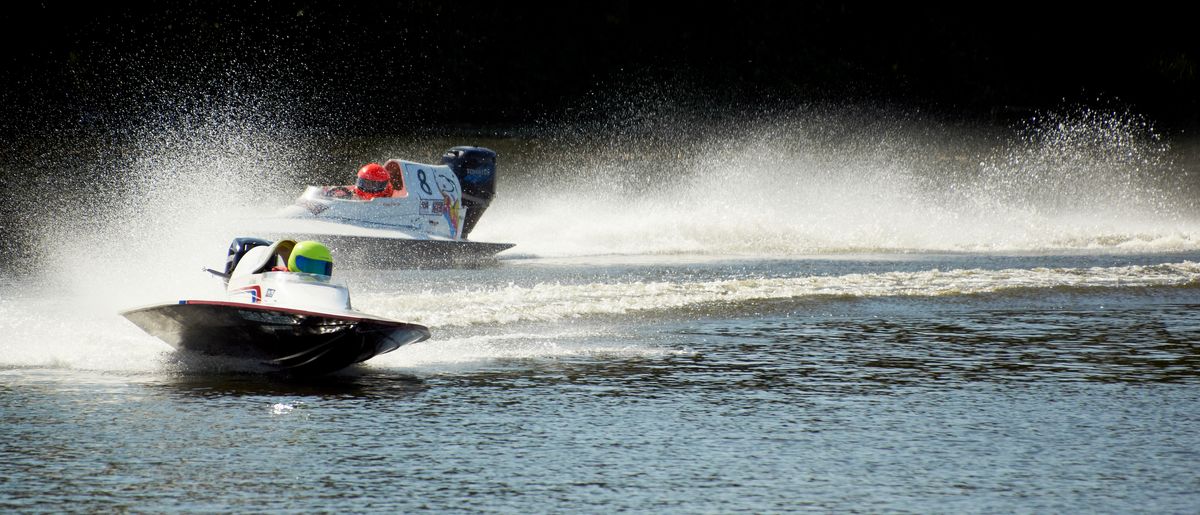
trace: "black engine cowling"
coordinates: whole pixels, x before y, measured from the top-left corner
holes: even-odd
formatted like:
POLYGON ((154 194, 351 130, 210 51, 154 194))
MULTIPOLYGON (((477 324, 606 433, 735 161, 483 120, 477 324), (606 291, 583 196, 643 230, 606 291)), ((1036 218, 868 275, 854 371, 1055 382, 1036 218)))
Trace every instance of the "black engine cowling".
POLYGON ((486 148, 471 146, 456 146, 446 151, 441 158, 442 164, 448 165, 458 178, 463 190, 463 202, 467 210, 461 237, 466 238, 490 203, 495 196, 496 152, 486 148))
POLYGON ((231 274, 238 263, 245 254, 251 249, 260 246, 266 246, 271 245, 271 242, 263 239, 247 237, 238 237, 233 240, 228 250, 225 268, 225 273, 227 276, 231 274))

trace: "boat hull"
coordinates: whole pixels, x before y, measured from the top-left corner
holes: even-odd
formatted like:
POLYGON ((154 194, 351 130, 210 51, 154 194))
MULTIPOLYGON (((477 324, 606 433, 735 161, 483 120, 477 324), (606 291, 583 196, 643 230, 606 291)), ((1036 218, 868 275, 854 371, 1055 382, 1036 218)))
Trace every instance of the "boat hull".
MULTIPOLYGON (((340 235, 317 233, 287 233, 290 238, 316 240, 328 247, 337 258, 337 266, 350 269, 434 268, 448 266, 483 265, 496 262, 496 254, 513 247, 511 243, 476 242, 463 240, 417 239, 340 235)), ((266 234, 267 237, 277 237, 277 234, 266 234)))
POLYGON ((314 374, 331 372, 430 337, 429 329, 420 325, 370 317, 352 312, 342 313, 322 313, 282 307, 232 302, 193 300, 182 300, 177 303, 157 305, 125 311, 120 314, 148 333, 178 349, 212 355, 256 360, 273 368, 291 373, 314 374))

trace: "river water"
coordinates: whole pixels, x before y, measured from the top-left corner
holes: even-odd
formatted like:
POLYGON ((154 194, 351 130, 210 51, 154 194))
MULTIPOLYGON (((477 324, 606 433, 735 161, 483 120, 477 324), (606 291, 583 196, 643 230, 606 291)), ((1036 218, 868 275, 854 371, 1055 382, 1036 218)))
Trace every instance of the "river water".
MULTIPOLYGON (((250 364, 175 352, 115 314, 132 306, 211 293, 216 286, 198 267, 222 262, 227 226, 220 214, 244 209, 246 197, 195 190, 163 200, 141 190, 70 225, 44 223, 35 265, 0 278, 0 507, 4 511, 269 512, 565 512, 1196 512, 1200 491, 1200 216, 1167 151, 1121 132, 1128 129, 1085 119, 1077 127, 1021 136, 960 160, 952 144, 937 159, 915 161, 902 144, 834 143, 801 129, 719 145, 679 164, 685 177, 642 175, 649 154, 604 153, 566 164, 530 142, 506 150, 511 169, 474 239, 517 243, 494 264, 459 269, 337 270, 359 311, 429 325, 434 337, 325 378, 296 381, 263 375, 250 364), (771 137, 791 142, 782 152, 771 137)), ((182 173, 202 184, 254 186, 253 179, 229 179, 257 162, 211 142, 200 148, 153 148, 143 155, 197 160, 182 173)), ((136 158, 123 169, 133 183, 162 160, 136 158)), ((440 150, 409 142, 386 151, 404 158, 413 147, 433 156, 440 150)))

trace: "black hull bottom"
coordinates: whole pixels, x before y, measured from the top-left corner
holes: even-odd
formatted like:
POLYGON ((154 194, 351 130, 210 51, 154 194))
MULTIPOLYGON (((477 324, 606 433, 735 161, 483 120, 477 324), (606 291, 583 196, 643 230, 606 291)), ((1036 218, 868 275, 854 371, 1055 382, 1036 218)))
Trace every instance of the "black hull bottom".
POLYGON ((347 315, 317 313, 291 309, 239 303, 203 301, 181 301, 176 304, 168 304, 132 310, 120 313, 143 330, 176 348, 206 354, 256 360, 278 370, 299 374, 316 374, 332 372, 409 344, 430 338, 429 330, 421 325, 347 315))

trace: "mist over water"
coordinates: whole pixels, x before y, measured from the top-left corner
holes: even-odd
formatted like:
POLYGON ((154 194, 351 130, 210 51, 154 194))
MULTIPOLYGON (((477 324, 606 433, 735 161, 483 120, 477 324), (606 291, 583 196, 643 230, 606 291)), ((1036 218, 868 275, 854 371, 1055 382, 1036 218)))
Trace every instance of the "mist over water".
POLYGON ((282 120, 266 120, 256 115, 253 103, 222 107, 198 102, 161 111, 157 116, 103 135, 52 136, 30 144, 23 155, 9 155, 7 176, 20 178, 35 195, 14 194, 5 221, 9 258, 0 276, 0 319, 4 320, 3 364, 11 366, 44 366, 82 370, 135 371, 159 370, 169 360, 170 348, 134 329, 115 313, 124 309, 186 297, 213 298, 224 289, 220 282, 202 271, 203 267, 221 268, 230 235, 236 233, 235 220, 290 201, 297 164, 304 152, 282 120))
MULTIPOLYGON (((131 293, 128 286, 131 279, 152 293, 176 295, 181 286, 188 288, 209 284, 198 271, 204 266, 219 267, 237 218, 267 213, 290 201, 306 150, 286 128, 253 115, 246 106, 163 113, 162 118, 125 131, 106 148, 99 149, 95 160, 50 166, 43 173, 63 175, 55 178, 75 184, 78 189, 55 193, 21 213, 19 224, 34 227, 28 242, 36 276, 54 285, 83 292, 103 290, 109 299, 131 293)), ((127 301, 146 300, 120 297, 127 301)))
MULTIPOLYGON (((1134 114, 1073 107, 1058 113, 1042 113, 1011 128, 961 127, 924 119, 918 114, 825 107, 759 115, 747 113, 700 121, 666 104, 619 105, 600 120, 545 128, 529 136, 485 142, 500 149, 498 196, 471 238, 516 243, 510 257, 691 254, 760 256, 860 252, 926 252, 1185 251, 1200 248, 1200 182, 1149 122, 1134 114)), ((348 181, 355 163, 395 157, 434 162, 446 140, 425 137, 366 146, 290 129, 285 114, 268 103, 241 100, 220 108, 194 103, 137 125, 87 160, 71 163, 64 179, 55 166, 28 166, 29 183, 69 180, 84 186, 77 189, 38 188, 49 195, 40 202, 15 198, 18 211, 7 221, 39 270, 54 278, 72 275, 79 254, 120 256, 113 275, 168 273, 169 269, 217 264, 224 241, 237 232, 237 219, 283 208, 310 183, 348 181)), ((75 280, 96 279, 90 269, 75 280)))
POLYGON ((521 242, 515 253, 541 256, 678 253, 772 255, 884 251, 1027 252, 1098 250, 1147 252, 1191 250, 1200 245, 1195 179, 1173 160, 1170 147, 1149 123, 1129 113, 1104 113, 1078 107, 1066 114, 1046 113, 1004 132, 946 126, 910 119, 812 112, 766 121, 748 120, 694 140, 678 139, 639 144, 626 137, 607 147, 604 135, 593 148, 549 145, 518 183, 503 181, 501 196, 475 234, 475 238, 521 242))

